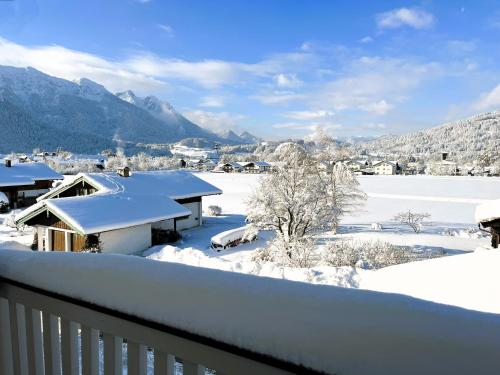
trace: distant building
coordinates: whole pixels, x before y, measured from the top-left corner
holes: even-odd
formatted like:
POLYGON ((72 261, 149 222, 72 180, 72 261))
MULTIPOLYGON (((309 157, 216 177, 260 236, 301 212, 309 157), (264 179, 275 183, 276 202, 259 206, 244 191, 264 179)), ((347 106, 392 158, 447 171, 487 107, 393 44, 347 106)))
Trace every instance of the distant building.
POLYGON ((3 192, 8 198, 10 208, 14 208, 25 207, 36 203, 36 198, 48 192, 55 180, 62 180, 63 176, 52 169, 44 163, 32 163, 28 162, 18 163, 14 163, 9 159, 5 159, 3 165, 0 165, 0 192, 3 192))
POLYGON ((216 169, 227 173, 240 172, 243 170, 243 166, 239 163, 235 162, 229 162, 225 163, 222 163, 218 165, 216 169))
POLYGON ((387 161, 380 161, 373 164, 373 168, 374 174, 379 175, 392 175, 396 174, 397 170, 397 163, 395 163, 387 161))
POLYGON ((263 161, 257 161, 253 162, 241 162, 239 163, 243 168, 244 171, 248 173, 260 173, 267 172, 271 170, 271 164, 268 163, 263 161))

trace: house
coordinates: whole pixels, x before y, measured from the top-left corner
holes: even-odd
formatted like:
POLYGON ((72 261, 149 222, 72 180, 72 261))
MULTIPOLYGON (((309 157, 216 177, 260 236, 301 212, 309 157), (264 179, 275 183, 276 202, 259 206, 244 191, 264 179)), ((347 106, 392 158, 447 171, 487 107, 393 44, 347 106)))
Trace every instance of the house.
POLYGON ((492 247, 498 248, 500 243, 500 198, 480 205, 476 208, 475 217, 477 222, 481 228, 485 229, 485 230, 489 228, 489 232, 492 238, 491 241, 492 247))
POLYGON ((397 164, 392 162, 386 161, 380 161, 373 164, 373 168, 374 174, 379 175, 392 175, 396 174, 397 168, 397 164))
POLYGON ((161 231, 173 233, 202 225, 202 197, 223 193, 219 189, 188 172, 179 170, 170 171, 132 172, 126 167, 116 173, 81 173, 69 182, 61 185, 39 198, 38 203, 19 214, 16 218, 17 225, 27 225, 36 228, 38 249, 48 251, 78 251, 93 249, 103 252, 130 254, 151 247, 154 235, 161 231))
POLYGON ((364 161, 353 160, 349 160, 344 162, 345 166, 351 170, 352 172, 356 172, 360 171, 366 167, 367 165, 368 164, 364 161))
POLYGON ((220 163, 217 167, 216 169, 219 170, 223 171, 227 173, 237 172, 241 172, 243 169, 242 165, 236 162, 229 162, 225 163, 220 163))
POLYGON ((14 163, 9 159, 5 159, 4 164, 0 165, 0 192, 3 192, 9 200, 10 208, 25 207, 36 203, 36 198, 48 192, 55 180, 62 180, 63 176, 52 169, 44 163, 31 163, 27 162, 19 163, 14 163))
POLYGON ((242 167, 245 172, 250 173, 260 173, 267 172, 271 170, 271 164, 268 163, 263 161, 258 161, 254 162, 241 162, 239 163, 242 167))

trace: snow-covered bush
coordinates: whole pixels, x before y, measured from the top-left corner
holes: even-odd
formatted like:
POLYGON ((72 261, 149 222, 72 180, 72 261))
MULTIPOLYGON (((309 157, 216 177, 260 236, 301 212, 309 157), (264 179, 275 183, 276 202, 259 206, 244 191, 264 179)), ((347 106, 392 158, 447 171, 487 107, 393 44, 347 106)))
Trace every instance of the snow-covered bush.
POLYGON ((4 193, 0 191, 0 213, 5 213, 8 211, 9 207, 9 202, 8 198, 5 193, 4 193))
POLYGON ((85 238, 85 242, 83 247, 82 252, 95 253, 100 253, 102 250, 102 245, 100 240, 98 236, 96 235, 86 235, 85 238))
POLYGON ((371 225, 371 229, 374 231, 381 231, 382 229, 382 225, 379 223, 372 223, 371 225))
POLYGON ((10 214, 6 216, 4 220, 3 225, 13 228, 16 228, 15 218, 15 214, 16 213, 12 212, 10 214))
POLYGON ((379 241, 357 242, 352 240, 345 240, 341 239, 332 241, 323 249, 322 258, 323 262, 327 265, 337 267, 347 266, 368 269, 377 269, 389 266, 442 256, 445 253, 429 252, 415 252, 410 247, 398 246, 391 244, 387 242, 379 241))
POLYGON ((251 257, 251 260, 257 262, 274 262, 275 258, 273 249, 269 247, 265 247, 263 248, 259 248, 254 251, 251 257))
POLYGON ((207 209, 207 214, 211 216, 217 216, 221 215, 222 211, 221 207, 216 205, 209 205, 207 209))
POLYGON ((427 213, 417 213, 410 210, 398 213, 393 219, 401 224, 407 225, 413 229, 415 233, 420 233, 423 227, 423 221, 426 219, 431 217, 431 215, 427 213))
POLYGON ((282 234, 278 234, 270 243, 271 253, 273 256, 273 261, 281 265, 293 267, 308 268, 315 266, 319 260, 315 250, 315 243, 314 239, 308 236, 296 238, 286 238, 282 234))

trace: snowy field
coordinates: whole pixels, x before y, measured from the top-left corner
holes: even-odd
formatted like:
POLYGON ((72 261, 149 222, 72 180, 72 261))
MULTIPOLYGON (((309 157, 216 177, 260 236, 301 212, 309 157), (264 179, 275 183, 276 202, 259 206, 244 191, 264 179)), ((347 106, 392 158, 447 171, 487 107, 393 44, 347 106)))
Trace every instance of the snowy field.
MULTIPOLYGON (((445 253, 445 257, 385 268, 377 271, 346 267, 319 266, 312 268, 297 268, 283 267, 267 262, 257 262, 251 259, 255 250, 264 246, 273 235, 269 232, 262 232, 257 241, 218 252, 210 248, 210 238, 218 233, 244 225, 246 201, 260 176, 248 174, 199 173, 196 175, 223 190, 225 194, 203 198, 204 212, 209 205, 218 205, 222 207, 222 215, 218 217, 203 216, 203 227, 182 232, 183 238, 172 246, 157 246, 147 250, 142 255, 155 260, 174 262, 196 266, 311 283, 368 289, 406 294, 420 298, 488 312, 500 313, 500 298, 493 297, 500 295, 500 277, 496 271, 500 265, 500 251, 491 250, 489 237, 477 229, 474 219, 475 208, 480 203, 500 198, 500 179, 476 177, 392 176, 359 176, 362 188, 369 196, 364 208, 361 212, 343 219, 337 235, 327 233, 320 238, 319 245, 335 237, 365 241, 381 240, 396 245, 408 246, 419 251, 445 253), (416 234, 410 229, 391 221, 395 214, 409 209, 418 212, 428 212, 431 216, 421 233, 416 234), (380 223, 382 230, 372 230, 372 223, 380 223)), ((32 232, 19 233, 13 228, 0 224, 0 248, 28 249, 32 241, 32 232)), ((1 224, 8 215, 0 215, 1 224)))

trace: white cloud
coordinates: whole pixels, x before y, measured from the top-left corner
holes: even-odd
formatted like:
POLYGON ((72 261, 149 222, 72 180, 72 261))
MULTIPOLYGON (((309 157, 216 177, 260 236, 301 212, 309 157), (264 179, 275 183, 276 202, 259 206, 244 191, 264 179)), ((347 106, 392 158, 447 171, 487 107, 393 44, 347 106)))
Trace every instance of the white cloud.
POLYGON ((339 79, 326 83, 321 90, 311 97, 311 104, 320 105, 327 108, 334 108, 337 112, 347 110, 359 110, 376 114, 385 114, 393 107, 392 103, 400 102, 406 99, 409 93, 423 82, 435 76, 441 72, 440 66, 435 63, 422 63, 394 58, 364 57, 354 61, 344 74, 339 79))
POLYGON ((27 47, 10 42, 0 37, 0 64, 21 67, 31 66, 45 73, 62 78, 72 80, 85 77, 102 84, 111 91, 122 91, 128 89, 132 89, 139 92, 148 93, 164 90, 168 85, 160 78, 152 76, 138 70, 131 69, 123 63, 109 60, 90 54, 69 49, 57 45, 43 46, 33 46, 27 47))
POLYGON ((256 100, 265 105, 279 105, 286 104, 293 101, 303 100, 305 97, 305 95, 289 91, 282 91, 276 90, 278 91, 266 92, 251 96, 251 100, 252 99, 256 100))
POLYGON ((203 107, 217 108, 224 107, 225 103, 223 98, 218 96, 206 96, 204 97, 203 97, 199 105, 203 107))
POLYGON ((326 110, 318 110, 314 111, 292 111, 285 114, 283 115, 286 117, 296 120, 303 120, 307 121, 316 120, 327 119, 332 117, 336 114, 334 112, 326 110))
POLYGON ((359 108, 360 109, 364 111, 379 115, 383 115, 387 113, 393 106, 388 103, 384 100, 380 100, 380 101, 364 104, 360 105, 359 108))
POLYGON ((364 43, 364 44, 373 42, 374 39, 370 36, 366 36, 361 39, 360 38, 360 43, 364 43))
POLYGON ((448 42, 448 47, 451 52, 458 54, 460 54, 472 52, 476 49, 476 43, 473 41, 456 40, 452 40, 448 42))
POLYGON ((238 128, 240 123, 245 117, 241 115, 232 114, 227 112, 213 112, 198 110, 191 110, 183 113, 188 119, 204 128, 212 131, 219 132, 226 130, 233 130, 238 128))
POLYGON ((295 122, 287 122, 274 124, 271 126, 276 129, 304 130, 313 131, 317 130, 319 128, 326 130, 335 130, 340 129, 344 126, 331 122, 313 122, 309 123, 295 122))
POLYGON ((474 109, 483 111, 484 110, 498 110, 500 107, 500 83, 489 92, 487 92, 482 94, 479 100, 473 105, 474 109))
POLYGON ((293 88, 301 86, 303 83, 297 76, 296 74, 286 74, 280 73, 274 77, 275 82, 278 87, 285 88, 293 88))
POLYGON ((391 29, 406 26, 416 29, 423 29, 430 28, 435 22, 435 17, 430 13, 424 10, 417 8, 399 8, 376 15, 376 20, 378 28, 383 29, 391 29))
POLYGON ((173 35, 173 29, 170 25, 164 24, 158 24, 157 27, 169 36, 172 37, 173 35))

